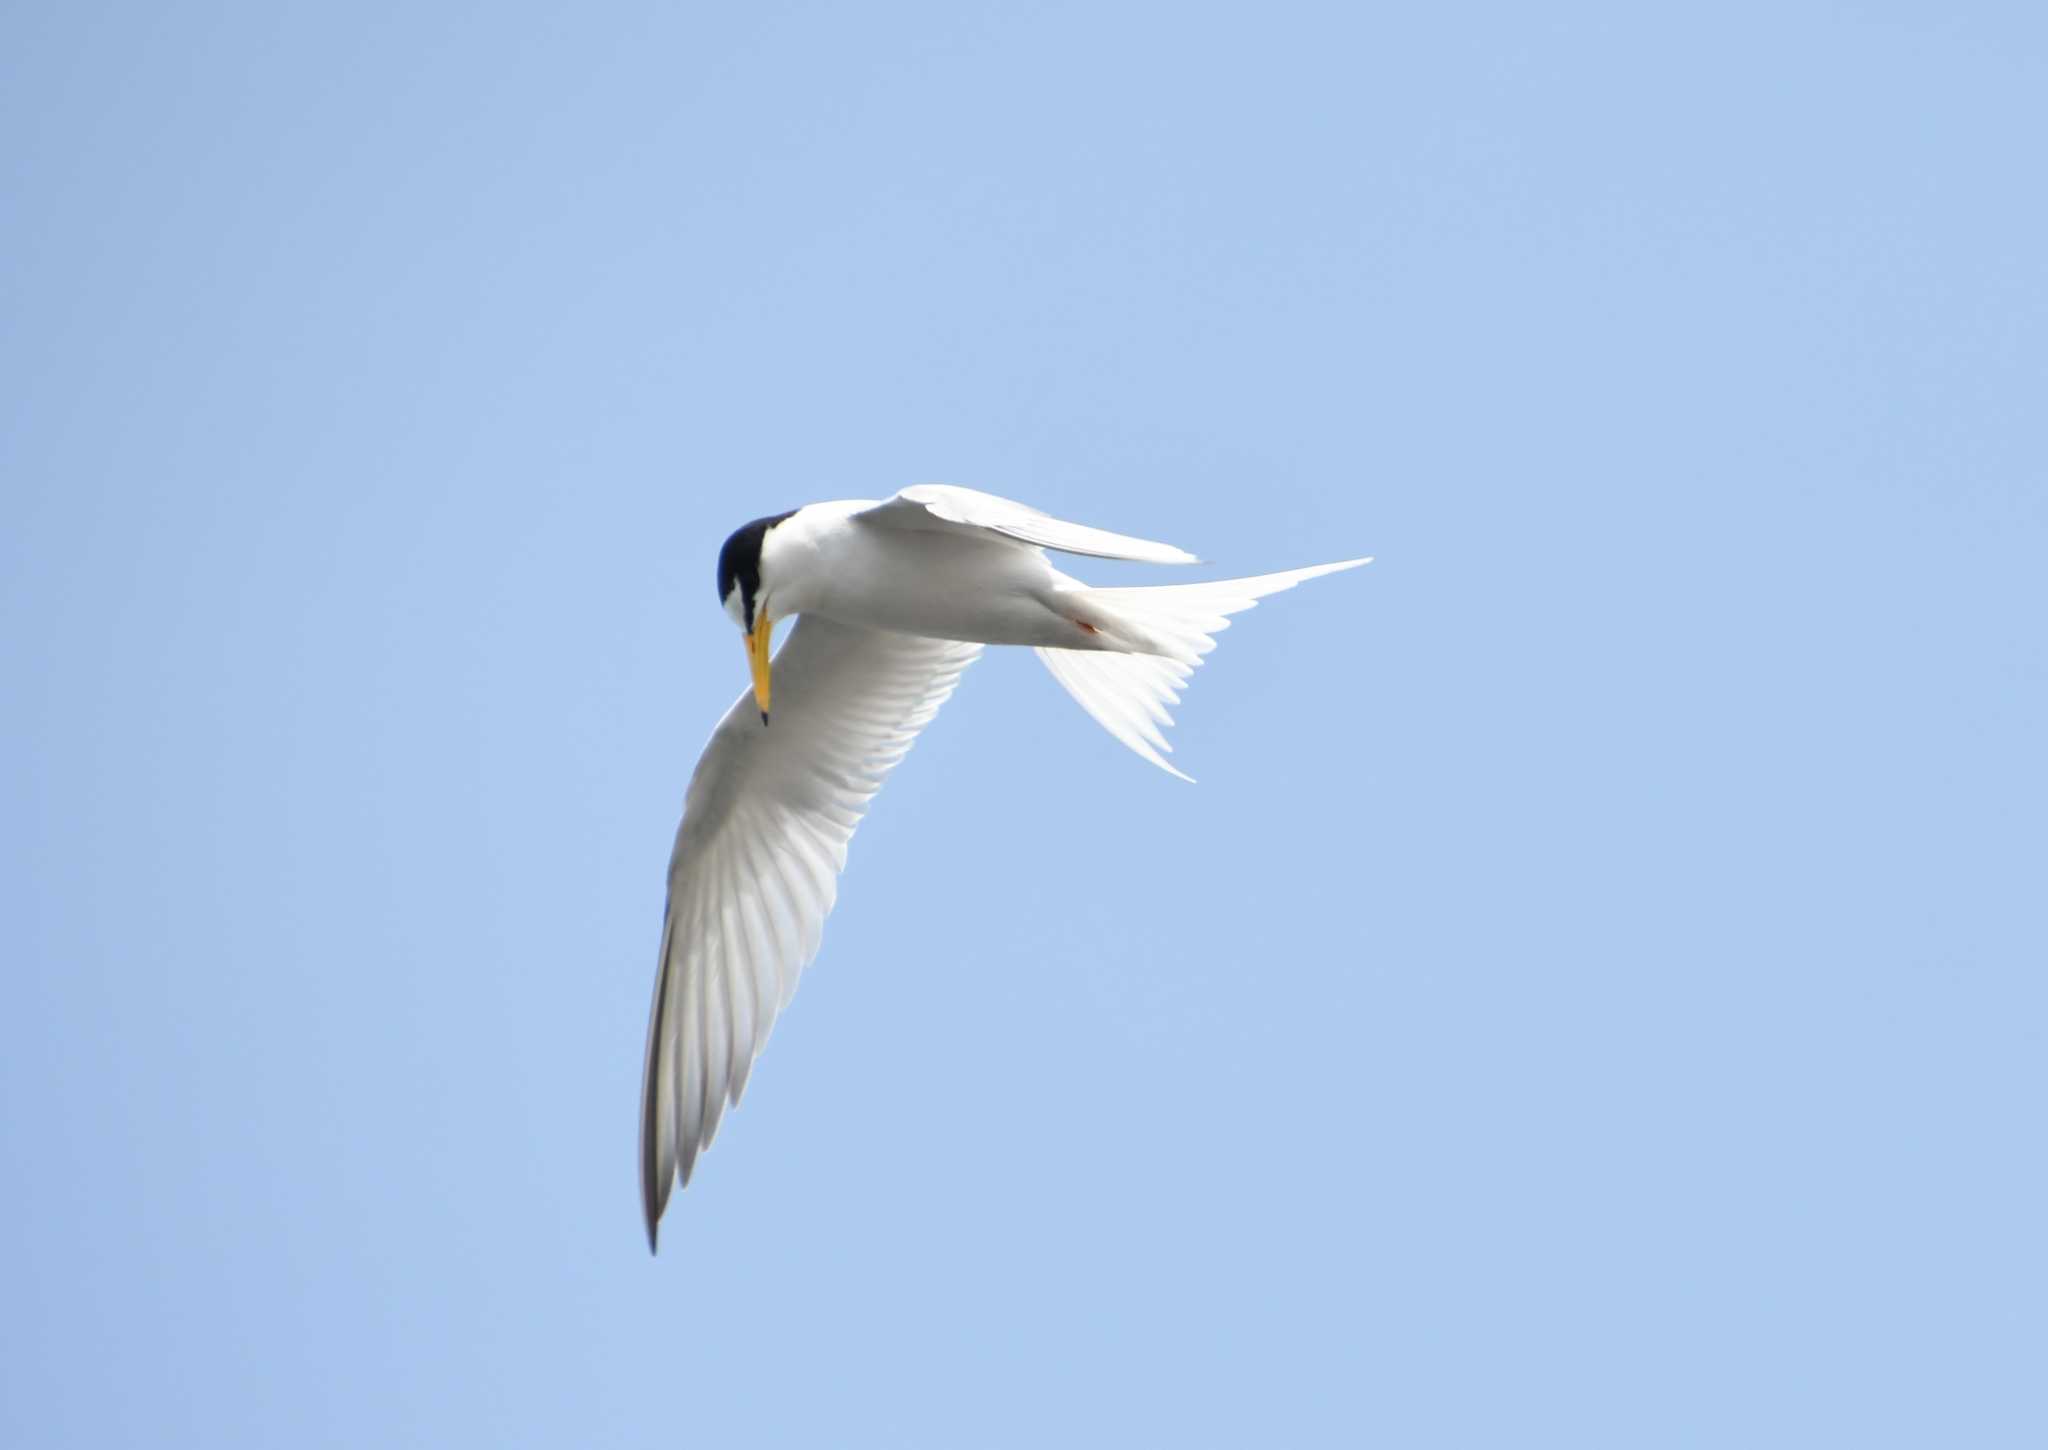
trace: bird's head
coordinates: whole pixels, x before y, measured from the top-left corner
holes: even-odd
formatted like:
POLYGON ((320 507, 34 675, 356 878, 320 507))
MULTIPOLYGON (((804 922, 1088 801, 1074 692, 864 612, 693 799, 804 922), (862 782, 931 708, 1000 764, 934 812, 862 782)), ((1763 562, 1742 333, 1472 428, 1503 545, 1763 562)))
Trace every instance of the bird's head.
POLYGON ((772 566, 763 569, 770 532, 793 514, 786 513, 752 521, 730 535, 721 549, 718 564, 718 591, 724 610, 742 632, 748 654, 755 697, 764 725, 768 723, 770 703, 770 640, 773 621, 769 602, 774 583, 772 566))

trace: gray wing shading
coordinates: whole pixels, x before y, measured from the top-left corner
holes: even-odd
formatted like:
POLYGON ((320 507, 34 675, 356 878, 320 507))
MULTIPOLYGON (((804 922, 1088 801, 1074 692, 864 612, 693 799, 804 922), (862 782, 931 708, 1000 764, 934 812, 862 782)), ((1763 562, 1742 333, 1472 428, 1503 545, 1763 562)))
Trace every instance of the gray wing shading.
POLYGON ((911 487, 853 517, 874 526, 992 536, 1027 545, 1086 556, 1165 564, 1199 563, 1193 555, 1172 546, 1059 520, 1025 505, 992 495, 954 486, 931 484, 911 487))
POLYGON ((675 1182, 688 1182, 696 1157, 712 1140, 725 1106, 739 1101, 751 1066, 819 943, 851 837, 874 793, 951 692, 982 646, 867 629, 805 615, 775 657, 773 724, 762 725, 750 692, 742 695, 716 728, 692 776, 669 868, 667 905, 646 1050, 640 1155, 643 1200, 650 1247, 675 1182))

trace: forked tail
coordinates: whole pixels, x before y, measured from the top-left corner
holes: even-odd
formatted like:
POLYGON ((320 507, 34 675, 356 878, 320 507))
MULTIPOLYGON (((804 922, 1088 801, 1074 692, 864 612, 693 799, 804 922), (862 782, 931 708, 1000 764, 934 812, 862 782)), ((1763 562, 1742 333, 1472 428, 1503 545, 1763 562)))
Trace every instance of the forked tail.
POLYGON ((1303 581, 1372 562, 1363 558, 1258 576, 1184 585, 1096 589, 1078 585, 1072 591, 1119 650, 1038 648, 1036 652, 1052 674, 1089 714, 1136 753, 1182 780, 1193 780, 1162 757, 1173 750, 1162 731, 1173 723, 1167 707, 1179 703, 1181 687, 1215 644, 1213 635, 1229 627, 1228 616, 1250 609, 1263 597, 1293 588, 1303 581))

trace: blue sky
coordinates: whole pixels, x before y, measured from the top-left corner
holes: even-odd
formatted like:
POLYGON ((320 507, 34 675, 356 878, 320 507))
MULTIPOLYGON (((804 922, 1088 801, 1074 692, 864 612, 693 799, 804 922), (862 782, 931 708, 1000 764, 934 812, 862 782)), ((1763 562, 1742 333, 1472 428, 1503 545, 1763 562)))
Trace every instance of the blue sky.
POLYGON ((23 1445, 2042 1444, 2048 1293, 2040 1111, 2048 1088, 2048 653, 2048 261, 2048 33, 2035 6, 1702 6, 1444 6, 15 6, 0 27, 0 929, 8 968, 0 1031, 0 1441, 23 1445), (650 1260, 635 1216, 634 1109, 667 850, 688 768, 746 668, 713 595, 717 544, 760 513, 939 479, 1187 546, 1231 573, 1377 554, 1239 620, 1185 700, 1175 782, 1124 752, 1022 655, 980 663, 876 803, 817 964, 650 1260))

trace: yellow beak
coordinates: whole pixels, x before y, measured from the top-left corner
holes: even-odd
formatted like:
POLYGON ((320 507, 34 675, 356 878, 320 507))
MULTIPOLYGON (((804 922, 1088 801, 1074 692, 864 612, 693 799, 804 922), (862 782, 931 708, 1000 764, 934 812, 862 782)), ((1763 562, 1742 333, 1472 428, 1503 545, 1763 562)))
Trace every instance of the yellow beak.
POLYGON ((770 646, 773 623, 764 613, 757 616, 754 630, 745 636, 752 677, 753 690, 764 726, 769 722, 770 700, 770 646))

